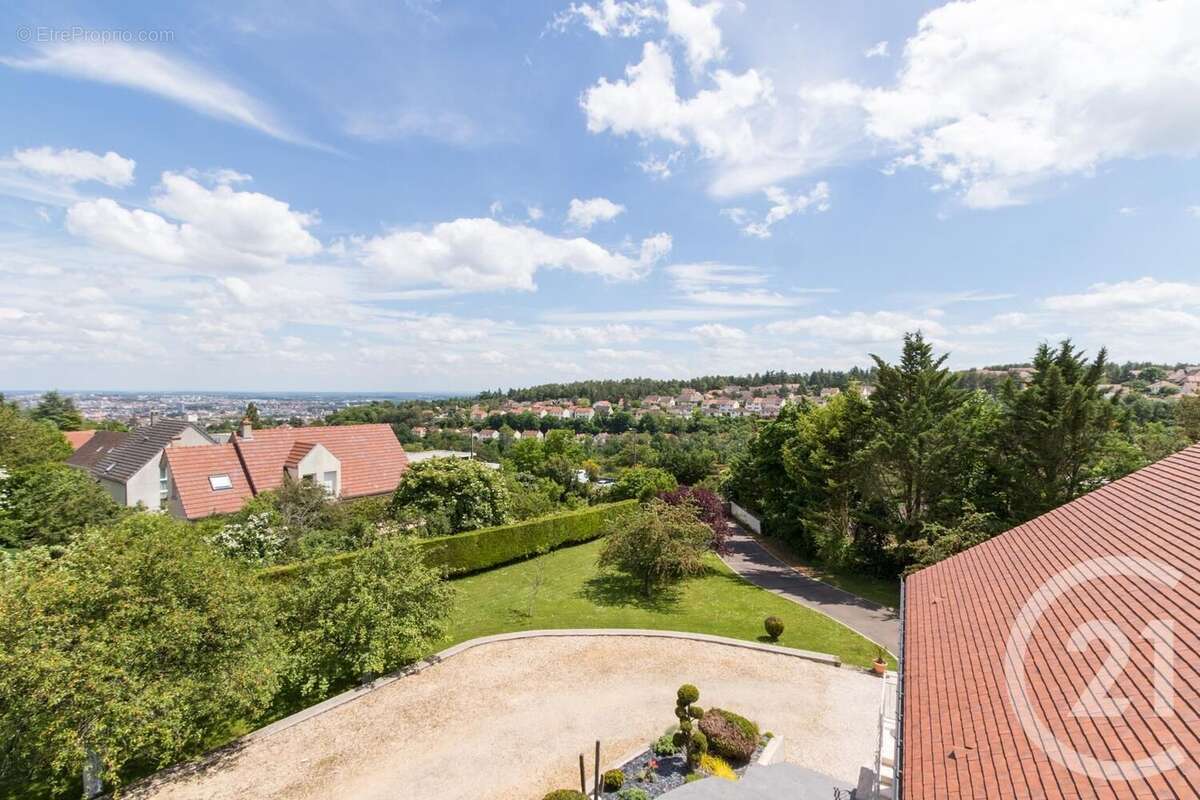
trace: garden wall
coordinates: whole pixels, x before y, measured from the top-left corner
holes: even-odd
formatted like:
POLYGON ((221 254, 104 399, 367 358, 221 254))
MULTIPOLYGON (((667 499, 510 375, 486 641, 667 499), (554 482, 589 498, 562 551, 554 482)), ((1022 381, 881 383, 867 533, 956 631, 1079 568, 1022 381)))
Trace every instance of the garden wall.
POLYGON ((730 506, 731 516, 748 529, 757 534, 762 534, 762 526, 761 521, 747 510, 731 501, 730 506))
MULTIPOLYGON (((633 510, 638 503, 634 499, 560 513, 512 524, 481 529, 453 535, 419 540, 429 564, 444 567, 451 577, 489 569, 567 545, 583 543, 597 538, 603 534, 612 520, 633 510)), ((264 569, 258 575, 265 580, 289 580, 305 570, 326 568, 356 558, 361 550, 313 560, 264 569)))

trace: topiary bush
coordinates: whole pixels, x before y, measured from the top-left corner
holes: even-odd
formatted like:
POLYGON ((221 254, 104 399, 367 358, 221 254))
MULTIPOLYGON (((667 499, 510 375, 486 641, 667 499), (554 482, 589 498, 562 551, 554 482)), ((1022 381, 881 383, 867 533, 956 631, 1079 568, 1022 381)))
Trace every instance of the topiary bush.
POLYGON ((624 773, 619 769, 612 769, 603 773, 602 782, 603 789, 607 792, 611 792, 619 790, 624 785, 624 773))
POLYGON ((576 790, 568 789, 558 789, 550 792, 543 797, 543 800, 588 800, 588 796, 576 790))
POLYGON ((618 794, 619 800, 651 800, 649 795, 644 789, 633 787, 622 789, 618 794))
POLYGON ((774 641, 778 640, 784 631, 784 623, 782 619, 777 616, 768 616, 764 621, 764 627, 768 636, 774 641))
POLYGON ((706 734, 699 730, 694 730, 691 734, 688 752, 688 763, 694 766, 708 753, 709 743, 706 734))
POLYGON ((735 763, 747 763, 757 748, 759 735, 757 726, 752 722, 739 715, 717 708, 710 708, 699 722, 699 730, 708 738, 708 748, 712 753, 735 763))

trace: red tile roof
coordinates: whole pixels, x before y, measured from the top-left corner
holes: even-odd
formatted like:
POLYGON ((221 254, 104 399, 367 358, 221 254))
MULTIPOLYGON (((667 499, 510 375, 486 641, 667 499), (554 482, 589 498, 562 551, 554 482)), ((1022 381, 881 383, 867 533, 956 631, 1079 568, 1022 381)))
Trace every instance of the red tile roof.
POLYGON ((901 791, 906 800, 972 798, 1200 798, 1200 444, 1168 458, 908 578, 905 587, 901 791), (1107 660, 1107 645, 1095 641, 1081 652, 1071 646, 1072 633, 1093 620, 1112 620, 1132 643, 1128 665, 1115 665, 1110 697, 1130 700, 1121 716, 1076 716, 1071 709, 1107 660), (1080 567, 1084 580, 1050 601, 1041 615, 1021 617, 1031 622, 1028 650, 1009 672, 1025 685, 1027 720, 1040 721, 1045 730, 1023 726, 1006 679, 1005 660, 1012 629, 1022 609, 1047 581, 1069 567, 1080 567), (1169 714, 1156 711, 1154 636, 1146 637, 1147 625, 1160 619, 1174 622, 1174 701, 1169 714), (1182 754, 1182 765, 1162 771, 1127 767, 1123 779, 1068 769, 1072 751, 1100 762, 1133 762, 1172 749, 1182 754), (1134 558, 1153 560, 1155 573, 1101 576, 1099 558, 1122 557, 1116 564, 1125 572, 1134 558), (1171 588, 1153 577, 1179 579, 1171 588))
POLYGON ((71 446, 73 450, 77 450, 92 438, 96 432, 95 430, 84 430, 80 431, 70 431, 64 432, 64 435, 71 446))
POLYGON ((389 424, 365 424, 359 425, 265 429, 253 431, 252 439, 235 438, 233 442, 241 455, 255 493, 278 487, 282 482, 284 466, 296 443, 320 443, 342 462, 341 488, 343 498, 385 493, 395 489, 408 465, 408 458, 389 424))
POLYGON ((171 447, 164 450, 172 480, 187 519, 196 519, 220 513, 237 512, 253 494, 233 444, 218 444, 187 447, 171 447), (209 478, 217 475, 228 475, 233 488, 213 491, 209 478))

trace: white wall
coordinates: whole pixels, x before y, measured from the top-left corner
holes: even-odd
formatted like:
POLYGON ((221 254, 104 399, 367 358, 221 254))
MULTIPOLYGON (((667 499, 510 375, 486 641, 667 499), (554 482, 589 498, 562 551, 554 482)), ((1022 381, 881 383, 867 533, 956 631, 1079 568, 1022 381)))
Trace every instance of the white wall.
POLYGON ((326 448, 318 443, 310 450, 298 464, 295 477, 302 478, 307 475, 313 476, 313 480, 319 484, 323 483, 325 472, 332 471, 336 473, 333 495, 341 497, 342 470, 340 461, 326 448))
POLYGON ((730 504, 731 513, 734 519, 753 532, 757 534, 762 534, 762 529, 760 520, 748 511, 741 507, 731 501, 730 504))

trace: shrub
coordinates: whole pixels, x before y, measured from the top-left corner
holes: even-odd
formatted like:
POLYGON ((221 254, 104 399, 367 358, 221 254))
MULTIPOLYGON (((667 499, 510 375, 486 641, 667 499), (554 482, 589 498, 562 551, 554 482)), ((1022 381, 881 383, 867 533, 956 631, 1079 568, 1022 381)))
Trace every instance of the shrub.
POLYGON ((618 790, 624 785, 624 773, 619 769, 612 769, 603 773, 602 782, 603 789, 607 792, 613 792, 618 790))
POLYGON ((685 506, 671 506, 659 500, 653 500, 632 514, 614 522, 599 558, 601 568, 615 568, 641 582, 643 594, 650 596, 656 586, 690 576, 702 574, 707 568, 704 558, 711 535, 710 529, 698 520, 692 510, 685 506))
POLYGON ((697 701, 700 695, 697 686, 690 684, 683 684, 677 691, 677 704, 684 706, 689 706, 697 701))
POLYGON ((700 694, 698 688, 691 684, 682 684, 677 691, 677 701, 674 713, 679 722, 679 730, 673 735, 673 742, 677 748, 686 749, 688 763, 695 764, 703 753, 707 752, 708 744, 705 735, 698 731, 693 730, 693 703, 699 699, 700 694))
POLYGON ((694 509, 699 519, 710 527, 712 531, 711 549, 720 553, 727 552, 728 523, 729 519, 725 511, 725 503, 713 492, 703 488, 683 486, 673 491, 660 493, 658 498, 671 505, 689 505, 694 509))
POLYGON ((542 800, 588 800, 588 796, 576 790, 568 789, 559 789, 547 793, 542 800))
MULTIPOLYGON (((610 522, 632 511, 636 505, 634 500, 589 507, 515 524, 482 529, 454 535, 417 540, 428 565, 441 568, 449 575, 456 576, 488 569, 548 551, 564 545, 582 543, 596 539, 606 531, 610 522)), ((288 581, 310 571, 330 568, 357 558, 367 550, 359 550, 321 559, 264 570, 261 574, 264 579, 288 581)))
POLYGON ((714 777, 735 782, 738 778, 736 773, 729 763, 720 757, 712 754, 706 754, 701 759, 699 765, 699 769, 714 777))
POLYGON ((474 460, 436 458, 411 465, 396 490, 390 506, 391 515, 398 518, 408 512, 415 512, 422 515, 444 515, 449 521, 452 532, 475 530, 486 526, 501 525, 510 521, 511 505, 508 491, 502 476, 497 472, 474 460))
POLYGON ((674 734, 665 734, 653 743, 652 749, 655 755, 664 756, 668 756, 676 754, 680 748, 674 743, 674 734))
POLYGON ((758 743, 758 729, 754 723, 736 714, 717 708, 710 708, 699 722, 699 728, 708 738, 709 749, 715 754, 736 763, 745 763, 752 757, 758 743))
POLYGON ((776 616, 768 616, 764 621, 764 627, 768 636, 774 641, 777 641, 784 632, 784 623, 782 619, 776 616))
POLYGON ((623 789, 618 793, 619 800, 650 800, 649 794, 643 789, 635 787, 623 789))
POLYGON ((706 734, 699 730, 695 730, 691 734, 688 757, 689 764, 696 764, 708 752, 709 744, 706 734))
POLYGON ((0 547, 21 548, 38 545, 55 547, 65 545, 90 525, 114 522, 126 513, 92 477, 82 470, 61 463, 42 463, 15 469, 6 477, 0 477, 0 547))
POLYGON ((693 705, 688 708, 689 716, 693 719, 698 720, 702 718, 704 714, 704 710, 699 706, 693 705))
POLYGON ((676 479, 669 473, 664 470, 652 467, 636 466, 626 470, 609 489, 609 497, 613 499, 634 499, 645 502, 664 492, 674 491, 677 487, 676 479))

